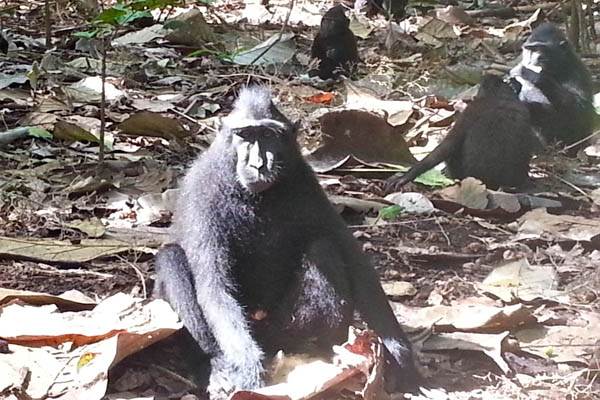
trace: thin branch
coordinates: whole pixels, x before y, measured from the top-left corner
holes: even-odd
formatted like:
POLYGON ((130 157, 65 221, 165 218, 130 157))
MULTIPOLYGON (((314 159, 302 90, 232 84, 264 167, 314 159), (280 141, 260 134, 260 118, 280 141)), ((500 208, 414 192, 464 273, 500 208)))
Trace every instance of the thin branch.
POLYGON ((569 145, 564 148, 564 151, 567 151, 585 142, 593 137, 598 135, 599 133, 600 135, 600 130, 598 130, 587 136, 569 145))
POLYGON ((102 37, 102 50, 101 73, 101 93, 100 116, 100 122, 99 149, 99 165, 102 165, 104 161, 104 143, 106 123, 106 114, 105 110, 106 106, 105 83, 106 79, 106 68, 107 46, 108 46, 107 42, 106 37, 102 37))
POLYGON ((51 39, 52 35, 51 30, 50 6, 50 4, 49 6, 50 0, 46 0, 44 5, 44 9, 45 31, 45 45, 46 49, 52 48, 51 47, 51 39))
POLYGON ((291 0, 289 10, 283 25, 276 40, 272 43, 253 60, 249 65, 254 65, 254 63, 262 57, 278 43, 281 41, 284 31, 288 25, 289 19, 291 15, 292 9, 293 9, 295 0, 291 0))

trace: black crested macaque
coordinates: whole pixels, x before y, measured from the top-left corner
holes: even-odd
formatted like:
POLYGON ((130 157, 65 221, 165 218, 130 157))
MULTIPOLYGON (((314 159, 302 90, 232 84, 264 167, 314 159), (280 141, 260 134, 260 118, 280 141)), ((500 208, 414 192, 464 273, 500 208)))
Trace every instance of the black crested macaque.
POLYGON ((403 175, 397 174, 389 178, 385 184, 386 191, 390 192, 396 190, 443 161, 447 163, 447 170, 452 177, 460 179, 469 176, 477 178, 490 187, 510 186, 517 187, 523 184, 527 178, 532 151, 535 142, 529 113, 526 105, 519 100, 517 91, 520 85, 516 82, 504 82, 500 77, 485 75, 481 83, 477 95, 459 117, 447 135, 435 149, 403 175))
POLYGON ((312 45, 311 52, 312 57, 320 59, 318 70, 309 72, 309 75, 317 75, 324 80, 332 78, 337 78, 340 74, 349 75, 353 73, 356 65, 359 61, 356 39, 349 27, 350 20, 346 17, 343 5, 336 5, 327 11, 322 18, 319 31, 315 37, 312 45))
POLYGON ((383 14, 387 19, 390 13, 394 19, 402 19, 405 15, 405 8, 409 0, 356 0, 354 4, 354 9, 358 12, 365 12, 368 17, 373 17, 379 13, 383 14))
POLYGON ((570 145, 586 137, 591 134, 595 115, 591 79, 590 73, 561 30, 551 23, 543 23, 534 29, 522 48, 522 61, 510 71, 509 76, 518 80, 522 87, 518 97, 529 106, 534 125, 541 133, 542 144, 562 141, 562 145, 570 145))
POLYGON ((265 359, 282 348, 286 352, 307 352, 319 355, 331 351, 331 346, 344 340, 356 309, 364 320, 383 340, 387 352, 386 387, 389 391, 401 391, 418 388, 420 377, 414 366, 411 347, 396 318, 380 285, 377 274, 344 222, 331 205, 308 164, 304 161, 296 140, 298 125, 292 123, 272 104, 269 91, 263 87, 252 87, 241 90, 232 112, 224 119, 216 138, 209 148, 192 166, 183 181, 182 193, 173 221, 174 244, 161 249, 156 258, 158 295, 169 301, 203 351, 210 357, 211 368, 208 389, 211 398, 222 398, 234 390, 256 388, 263 384, 265 359))

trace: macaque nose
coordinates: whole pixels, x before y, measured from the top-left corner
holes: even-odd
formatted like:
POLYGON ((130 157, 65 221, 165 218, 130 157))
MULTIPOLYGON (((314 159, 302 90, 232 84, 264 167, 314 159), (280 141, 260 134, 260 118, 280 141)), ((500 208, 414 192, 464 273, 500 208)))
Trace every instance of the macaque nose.
POLYGON ((259 170, 264 166, 264 162, 263 158, 261 154, 261 150, 258 140, 251 145, 249 150, 248 165, 250 167, 259 170))

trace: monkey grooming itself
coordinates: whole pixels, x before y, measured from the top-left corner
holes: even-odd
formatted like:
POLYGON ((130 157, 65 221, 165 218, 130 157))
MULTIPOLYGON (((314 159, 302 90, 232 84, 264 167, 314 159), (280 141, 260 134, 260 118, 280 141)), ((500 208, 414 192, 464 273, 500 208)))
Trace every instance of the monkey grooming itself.
POLYGON ((311 56, 320 60, 318 71, 310 71, 309 75, 317 74, 323 80, 339 77, 339 72, 349 75, 353 72, 355 64, 359 61, 356 39, 349 27, 350 20, 345 16, 343 5, 336 5, 326 12, 321 21, 320 29, 314 39, 311 51, 311 56))
POLYGON ((344 340, 356 309, 366 323, 382 338, 386 353, 386 388, 390 391, 413 389, 419 385, 419 375, 415 368, 410 345, 397 320, 380 285, 377 274, 344 222, 331 205, 308 164, 304 161, 296 140, 299 125, 292 123, 272 104, 269 91, 261 86, 241 90, 232 112, 224 119, 214 142, 186 174, 173 222, 174 243, 161 249, 156 258, 158 295, 169 301, 201 348, 210 358, 211 370, 208 389, 211 398, 224 398, 234 390, 257 388, 263 384, 265 359, 278 351, 297 352, 307 349, 321 355, 331 351, 331 346, 344 340))
MULTIPOLYGON (((486 74, 481 83, 477 95, 458 118, 455 124, 438 146, 422 160, 416 164, 404 175, 396 174, 386 181, 386 191, 390 192, 398 189, 443 161, 447 163, 447 170, 453 178, 460 178, 471 176, 477 178, 490 187, 508 186, 517 187, 524 183, 527 178, 534 140, 528 108, 520 100, 511 83, 504 82, 501 78, 486 74)), ((518 83, 512 82, 518 87, 518 83)))
POLYGON ((550 23, 543 23, 534 29, 522 48, 522 61, 510 71, 509 75, 523 85, 518 97, 529 106, 534 125, 540 131, 543 142, 562 142, 565 146, 574 143, 591 134, 595 115, 591 79, 590 73, 560 29, 550 23))

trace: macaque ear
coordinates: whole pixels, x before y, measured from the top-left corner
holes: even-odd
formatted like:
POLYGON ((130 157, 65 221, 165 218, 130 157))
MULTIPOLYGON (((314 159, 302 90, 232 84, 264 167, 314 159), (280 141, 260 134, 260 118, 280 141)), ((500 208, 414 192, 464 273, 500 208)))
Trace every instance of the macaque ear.
POLYGON ((292 123, 292 135, 294 139, 296 139, 298 135, 299 130, 301 126, 301 122, 302 121, 298 120, 292 123))
POLYGON ((223 126, 223 122, 221 117, 220 117, 215 120, 214 125, 215 130, 220 131, 222 131, 221 130, 223 126))
POLYGON ((221 119, 220 117, 215 120, 214 127, 218 136, 223 137, 227 137, 231 136, 231 129, 227 127, 225 123, 222 118, 221 119))

